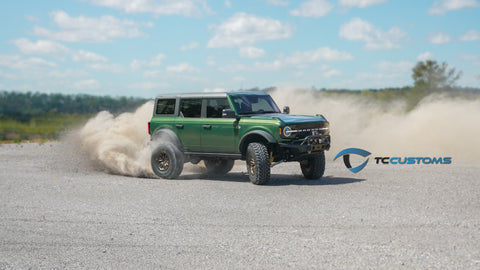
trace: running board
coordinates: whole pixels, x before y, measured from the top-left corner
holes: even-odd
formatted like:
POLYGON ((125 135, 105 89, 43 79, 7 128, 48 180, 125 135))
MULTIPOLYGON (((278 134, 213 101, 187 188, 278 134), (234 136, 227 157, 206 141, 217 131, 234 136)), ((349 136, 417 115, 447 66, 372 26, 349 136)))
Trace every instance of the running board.
POLYGON ((203 157, 212 158, 212 157, 228 159, 241 159, 241 154, 227 153, 213 153, 195 152, 184 152, 185 155, 193 156, 198 157, 203 157))

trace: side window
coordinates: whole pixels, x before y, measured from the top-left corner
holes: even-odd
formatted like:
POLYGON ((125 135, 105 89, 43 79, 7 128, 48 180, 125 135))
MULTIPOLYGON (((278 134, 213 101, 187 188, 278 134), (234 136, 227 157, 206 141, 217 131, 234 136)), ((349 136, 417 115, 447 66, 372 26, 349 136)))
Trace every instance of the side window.
POLYGON ((165 115, 167 115, 174 114, 175 110, 175 99, 158 99, 157 101, 156 110, 156 114, 165 115))
POLYGON ((230 106, 227 99, 225 98, 214 98, 210 99, 207 99, 207 106, 206 110, 207 118, 222 118, 222 113, 223 109, 230 109, 230 106))
POLYGON ((183 115, 185 117, 196 118, 200 118, 201 116, 201 109, 202 99, 183 99, 181 102, 180 107, 180 111, 183 115))

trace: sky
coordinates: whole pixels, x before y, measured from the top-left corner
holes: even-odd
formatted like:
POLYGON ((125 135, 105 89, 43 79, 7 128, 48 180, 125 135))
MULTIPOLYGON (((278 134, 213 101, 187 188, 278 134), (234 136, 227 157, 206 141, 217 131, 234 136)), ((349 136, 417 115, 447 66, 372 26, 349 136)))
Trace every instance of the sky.
POLYGON ((2 2, 0 40, 0 89, 9 91, 147 97, 168 93, 235 90, 273 87, 347 89, 356 90, 411 86, 413 81, 411 77, 412 69, 418 61, 433 60, 446 63, 463 74, 457 85, 464 87, 480 87, 480 0, 308 0, 304 1, 282 0, 74 0, 17 1, 8 0, 2 2))

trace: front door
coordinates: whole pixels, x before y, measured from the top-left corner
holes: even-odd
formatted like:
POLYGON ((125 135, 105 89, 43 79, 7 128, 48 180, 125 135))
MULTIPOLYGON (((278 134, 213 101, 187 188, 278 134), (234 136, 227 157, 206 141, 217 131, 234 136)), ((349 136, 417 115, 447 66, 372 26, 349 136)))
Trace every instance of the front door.
POLYGON ((222 153, 238 153, 236 142, 236 137, 238 137, 238 129, 236 129, 237 124, 235 119, 229 118, 222 118, 222 113, 223 109, 231 109, 227 99, 228 98, 208 98, 204 100, 204 112, 205 118, 202 119, 201 132, 201 143, 203 152, 222 153))

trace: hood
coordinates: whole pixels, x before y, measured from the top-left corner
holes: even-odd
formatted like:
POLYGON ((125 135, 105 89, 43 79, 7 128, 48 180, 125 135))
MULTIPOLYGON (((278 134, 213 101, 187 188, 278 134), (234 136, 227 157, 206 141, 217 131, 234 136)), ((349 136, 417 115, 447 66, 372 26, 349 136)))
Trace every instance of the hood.
POLYGON ((296 124, 307 123, 322 122, 326 122, 327 120, 322 116, 300 115, 294 115, 278 113, 279 114, 272 114, 254 115, 250 117, 253 119, 257 118, 264 119, 278 119, 285 123, 286 124, 296 124))

